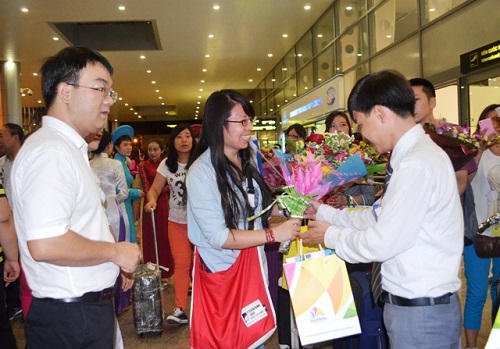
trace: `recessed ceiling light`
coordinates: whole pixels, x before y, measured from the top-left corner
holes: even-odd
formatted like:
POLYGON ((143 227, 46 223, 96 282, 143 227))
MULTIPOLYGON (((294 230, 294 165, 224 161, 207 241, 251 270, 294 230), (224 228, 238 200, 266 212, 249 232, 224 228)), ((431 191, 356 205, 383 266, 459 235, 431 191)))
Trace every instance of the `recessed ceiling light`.
POLYGON ((214 38, 214 35, 213 34, 209 34, 208 37, 210 38, 214 38))
POLYGON ((34 72, 33 75, 34 76, 38 76, 38 73, 34 72))
POLYGON ((430 7, 429 12, 434 12, 437 10, 435 8, 431 8, 430 7))
POLYGON ((24 7, 20 9, 22 10, 21 11, 25 13, 29 12, 29 9, 25 7, 24 7))
POLYGON ((202 92, 203 92, 203 89, 200 88, 199 91, 202 92))
POLYGON ((354 8, 352 6, 348 6, 347 5, 346 10, 350 11, 354 8))
POLYGON ((163 103, 162 101, 161 105, 165 105, 164 101, 163 103))
POLYGON ((201 83, 205 83, 205 80, 200 80, 201 83))
POLYGON ((147 57, 145 55, 141 55, 140 58, 140 59, 144 59, 147 57))
POLYGON ((143 117, 140 115, 138 115, 139 120, 141 118, 143 117))
POLYGON ((272 53, 268 53, 267 57, 268 56, 269 57, 273 57, 273 54, 272 53))
POLYGON ((38 100, 37 103, 40 104, 43 102, 40 100, 38 100))
POLYGON ((166 112, 164 113, 168 115, 168 111, 164 111, 166 112))
POLYGON ((138 112, 134 112, 134 115, 138 115, 138 112))
POLYGON ((283 34, 282 35, 283 38, 287 38, 288 36, 289 35, 285 33, 283 34))
POLYGON ((306 10, 310 10, 311 8, 311 6, 309 5, 305 5, 304 8, 306 10))
POLYGON ((252 82, 253 82, 253 79, 250 79, 247 81, 252 82))
POLYGON ((197 106, 196 109, 199 109, 201 107, 197 106))
POLYGON ((150 70, 145 71, 149 74, 153 71, 150 70))
POLYGON ((300 53, 297 54, 298 57, 302 57, 302 54, 300 53))
POLYGON ((156 84, 156 81, 151 81, 152 84, 156 84))
POLYGON ((54 41, 58 41, 60 39, 58 37, 54 37, 52 38, 54 41))
POLYGON ((197 104, 201 104, 200 100, 199 102, 198 100, 197 104))
POLYGON ((198 118, 196 115, 195 117, 196 121, 198 118))
POLYGON ((128 106, 128 103, 123 104, 126 106, 128 106))
POLYGON ((213 6, 214 11, 215 10, 219 10, 220 8, 220 6, 216 4, 216 5, 213 6))
POLYGON ((157 90, 154 91, 157 93, 159 93, 161 91, 157 89, 157 90))
POLYGON ((360 57, 363 55, 360 53, 358 53, 357 56, 360 57))
POLYGON ((133 111, 134 110, 131 106, 130 110, 133 111))
POLYGON ((273 78, 270 80, 273 82, 277 81, 273 78))
POLYGON ((392 39, 392 35, 388 34, 387 36, 386 34, 386 38, 390 39, 391 37, 392 39))
POLYGON ((161 96, 157 97, 161 100, 164 98, 161 96))
POLYGON ((207 70, 208 69, 204 68, 203 67, 202 72, 207 72, 207 70))
POLYGON ((205 58, 209 58, 211 56, 209 54, 205 54, 205 58))
POLYGON ((125 10, 125 6, 120 6, 117 8, 121 11, 124 11, 125 10))
POLYGON ((114 118, 114 122, 117 122, 119 120, 115 119, 114 118))
POLYGON ((198 99, 201 99, 202 97, 203 96, 198 96, 198 99))
POLYGON ((317 36, 318 38, 322 38, 323 36, 323 34, 318 34, 317 36))
POLYGON ((122 101, 124 99, 121 97, 119 97, 118 100, 122 101))
POLYGON ((257 71, 261 72, 259 71, 263 70, 261 68, 257 68, 257 71))

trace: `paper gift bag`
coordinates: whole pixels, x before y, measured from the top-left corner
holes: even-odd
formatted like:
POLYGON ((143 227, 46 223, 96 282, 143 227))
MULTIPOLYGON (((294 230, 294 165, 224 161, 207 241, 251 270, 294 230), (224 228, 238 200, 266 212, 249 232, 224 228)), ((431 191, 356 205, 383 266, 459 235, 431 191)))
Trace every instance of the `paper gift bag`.
POLYGON ((287 280, 293 309, 302 345, 306 345, 361 333, 360 325, 346 268, 345 262, 335 254, 325 255, 332 250, 326 250, 304 255, 301 261, 294 260, 284 265, 285 276, 287 280))
POLYGON ((496 319, 494 323, 489 337, 487 343, 485 347, 485 349, 500 349, 500 310, 497 314, 496 319))

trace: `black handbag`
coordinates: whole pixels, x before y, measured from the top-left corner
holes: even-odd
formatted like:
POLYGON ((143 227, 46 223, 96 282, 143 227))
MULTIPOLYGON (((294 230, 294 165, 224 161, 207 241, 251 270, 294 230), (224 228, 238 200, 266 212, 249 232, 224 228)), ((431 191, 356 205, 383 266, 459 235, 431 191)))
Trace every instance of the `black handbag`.
POLYGON ((479 224, 478 229, 476 236, 474 240, 474 247, 477 255, 482 258, 491 258, 500 257, 500 237, 492 237, 481 234, 487 229, 493 225, 500 223, 500 212, 488 218, 484 223, 479 224))

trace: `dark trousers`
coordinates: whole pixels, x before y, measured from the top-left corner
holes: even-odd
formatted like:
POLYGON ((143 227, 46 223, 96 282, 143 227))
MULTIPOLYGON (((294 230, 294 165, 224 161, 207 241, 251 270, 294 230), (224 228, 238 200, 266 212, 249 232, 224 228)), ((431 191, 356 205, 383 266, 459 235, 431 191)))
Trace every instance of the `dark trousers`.
POLYGON ((20 279, 18 278, 17 280, 7 286, 5 290, 7 309, 8 310, 14 309, 17 308, 21 308, 21 298, 20 283, 20 279))
POLYGON ((51 302, 34 298, 25 322, 25 331, 27 344, 30 349, 65 349, 69 348, 76 349, 112 349, 114 340, 114 312, 112 299, 90 303, 71 303, 51 302))
POLYGON ((0 349, 17 349, 15 339, 7 315, 6 309, 4 304, 5 296, 5 283, 3 279, 4 264, 3 260, 0 264, 0 349))

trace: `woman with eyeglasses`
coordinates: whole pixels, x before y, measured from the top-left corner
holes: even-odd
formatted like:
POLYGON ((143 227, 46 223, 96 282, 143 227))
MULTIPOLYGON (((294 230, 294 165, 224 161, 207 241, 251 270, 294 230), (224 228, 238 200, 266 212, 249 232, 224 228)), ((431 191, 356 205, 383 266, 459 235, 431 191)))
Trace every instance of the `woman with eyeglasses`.
POLYGON ((200 141, 189 163, 186 184, 187 188, 188 230, 189 239, 196 246, 193 280, 190 344, 194 348, 213 348, 260 347, 274 332, 276 325, 274 310, 267 289, 267 271, 264 250, 264 244, 286 241, 296 237, 301 227, 298 219, 291 219, 269 229, 267 220, 271 214, 278 215, 278 208, 264 212, 265 208, 272 203, 272 195, 257 168, 256 158, 251 139, 252 125, 255 118, 254 110, 247 98, 234 90, 222 90, 213 93, 206 102, 200 141), (243 305, 237 299, 243 299, 249 302, 243 305), (252 310, 246 308, 251 302, 252 310), (259 217, 249 220, 253 216, 259 217))
POLYGON ((302 142, 306 141, 307 134, 305 129, 302 125, 298 124, 293 124, 288 127, 285 133, 286 139, 286 143, 285 147, 286 153, 295 154, 297 147, 297 143, 301 141, 302 142))

